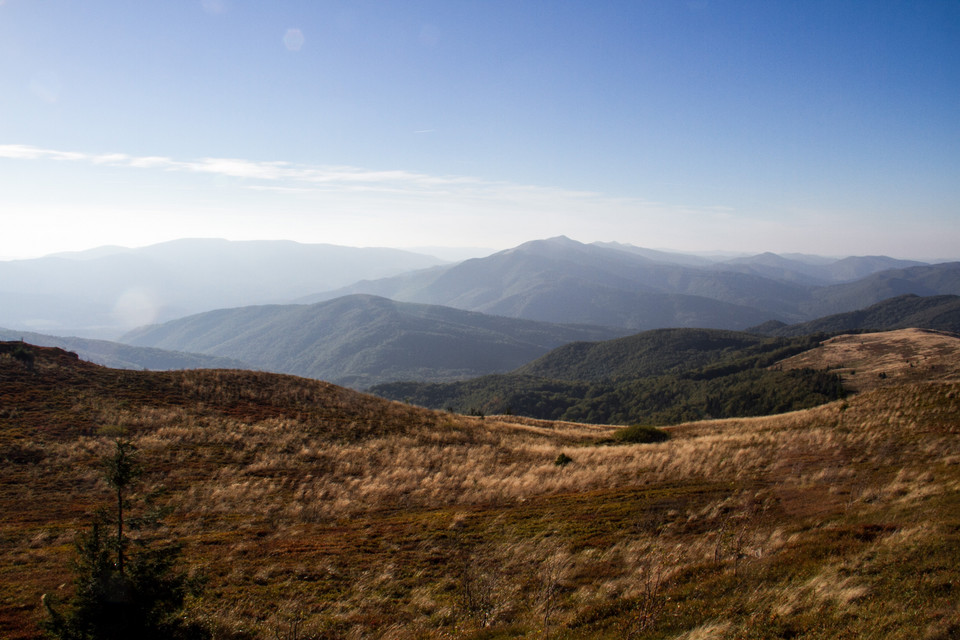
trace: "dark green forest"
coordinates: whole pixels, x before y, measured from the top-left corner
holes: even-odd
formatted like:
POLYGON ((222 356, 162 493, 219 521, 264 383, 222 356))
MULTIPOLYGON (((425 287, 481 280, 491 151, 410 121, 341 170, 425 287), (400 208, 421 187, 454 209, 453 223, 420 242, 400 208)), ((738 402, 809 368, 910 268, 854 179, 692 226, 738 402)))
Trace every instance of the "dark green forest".
POLYGON ((563 347, 512 374, 487 376, 455 383, 429 384, 408 382, 380 385, 370 390, 381 396, 418 405, 461 413, 484 414, 510 413, 544 419, 613 424, 641 423, 660 425, 699 419, 765 415, 809 407, 842 397, 844 392, 838 376, 825 371, 801 370, 778 370, 769 368, 778 361, 816 346, 825 338, 824 334, 794 338, 767 338, 726 331, 674 329, 653 331, 622 339, 598 343, 580 343, 563 347), (530 370, 552 375, 531 375, 530 370))

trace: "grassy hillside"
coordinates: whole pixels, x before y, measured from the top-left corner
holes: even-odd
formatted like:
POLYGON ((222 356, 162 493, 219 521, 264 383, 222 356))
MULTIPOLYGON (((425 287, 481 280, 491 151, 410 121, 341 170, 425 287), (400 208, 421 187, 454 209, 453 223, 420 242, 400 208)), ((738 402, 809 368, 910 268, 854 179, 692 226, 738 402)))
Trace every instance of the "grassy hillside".
POLYGON ((683 420, 763 415, 808 407, 842 397, 843 390, 835 373, 808 369, 783 371, 768 369, 777 361, 817 346, 822 336, 791 338, 763 338, 750 334, 710 330, 673 329, 647 332, 626 338, 596 343, 578 343, 564 346, 510 374, 443 384, 404 382, 377 385, 370 390, 384 397, 437 409, 444 408, 464 413, 513 413, 538 418, 624 424, 637 422, 668 424, 683 420))
POLYGON ((960 334, 921 329, 903 329, 886 332, 837 336, 823 342, 820 346, 779 362, 777 366, 783 370, 796 369, 829 370, 841 377, 844 387, 854 392, 925 380, 953 380, 957 377, 960 360, 960 334))
POLYGON ((960 387, 955 381, 921 382, 875 389, 844 401, 781 416, 684 424, 671 428, 668 442, 600 447, 612 428, 505 418, 478 419, 418 410, 313 381, 252 372, 208 371, 153 373, 108 370, 81 362, 61 351, 0 344, 0 536, 0 636, 13 639, 37 637, 41 594, 69 595, 72 536, 111 495, 95 467, 112 442, 97 432, 104 425, 122 426, 140 450, 147 473, 145 491, 163 486, 165 499, 175 509, 164 535, 182 542, 190 571, 206 575, 205 595, 191 601, 187 615, 214 630, 217 638, 368 637, 415 638, 721 638, 954 637, 960 629, 956 600, 960 557, 960 387))
POLYGON ((485 315, 440 306, 400 303, 374 296, 355 295, 312 305, 278 305, 219 310, 133 331, 122 339, 132 344, 237 358, 266 370, 322 379, 357 388, 399 379, 450 380, 510 370, 537 357, 558 346, 576 340, 609 338, 620 333, 616 330, 584 326, 566 326, 485 315))

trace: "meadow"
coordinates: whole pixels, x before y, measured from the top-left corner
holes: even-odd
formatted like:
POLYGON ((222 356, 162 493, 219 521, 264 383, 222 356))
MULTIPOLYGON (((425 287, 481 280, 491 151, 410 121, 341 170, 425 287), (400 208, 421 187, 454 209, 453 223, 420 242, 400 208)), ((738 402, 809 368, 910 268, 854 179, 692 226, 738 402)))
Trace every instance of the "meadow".
POLYGON ((209 629, 215 638, 802 638, 947 638, 960 636, 960 384, 954 376, 892 382, 822 406, 775 416, 705 421, 668 426, 669 440, 650 444, 620 444, 610 436, 619 428, 501 416, 474 417, 418 409, 303 378, 241 371, 132 372, 107 369, 80 361, 64 351, 2 344, 0 351, 0 635, 9 638, 39 638, 43 595, 69 597, 74 537, 111 498, 98 466, 120 431, 138 448, 146 472, 141 493, 156 492, 173 510, 159 536, 183 543, 185 568, 206 582, 202 594, 191 599, 186 615, 209 629))

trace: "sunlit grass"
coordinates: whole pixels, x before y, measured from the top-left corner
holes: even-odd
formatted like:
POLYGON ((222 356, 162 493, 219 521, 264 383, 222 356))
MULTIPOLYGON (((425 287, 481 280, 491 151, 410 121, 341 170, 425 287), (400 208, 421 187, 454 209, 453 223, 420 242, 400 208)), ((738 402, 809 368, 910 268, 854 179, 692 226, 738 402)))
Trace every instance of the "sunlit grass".
POLYGON ((555 423, 504 416, 470 417, 424 411, 303 379, 244 372, 115 373, 43 353, 32 370, 1 360, 3 405, 17 410, 0 413, 0 533, 5 551, 0 566, 0 635, 35 637, 40 594, 68 592, 72 535, 109 496, 95 465, 111 444, 94 426, 121 427, 140 449, 147 472, 145 491, 163 487, 175 511, 164 534, 184 542, 191 566, 209 577, 205 597, 193 603, 190 614, 209 623, 222 638, 287 637, 296 628, 306 637, 564 637, 568 638, 917 637, 960 628, 955 606, 960 524, 960 386, 952 382, 887 387, 817 408, 773 417, 699 422, 668 428, 669 441, 598 447, 617 427, 555 423), (571 461, 554 464, 561 452, 571 461))

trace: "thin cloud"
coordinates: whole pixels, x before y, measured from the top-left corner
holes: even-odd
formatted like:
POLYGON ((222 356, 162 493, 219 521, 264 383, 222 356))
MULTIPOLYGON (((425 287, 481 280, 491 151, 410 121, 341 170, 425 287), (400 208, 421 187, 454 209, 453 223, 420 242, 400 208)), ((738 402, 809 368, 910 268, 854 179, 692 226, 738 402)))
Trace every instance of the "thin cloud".
POLYGON ((68 152, 45 149, 24 145, 0 145, 0 157, 14 159, 38 160, 42 159, 65 160, 87 160, 93 157, 86 154, 74 152, 68 152))
MULTIPOLYGON (((27 160, 48 160, 82 162, 104 165, 208 174, 260 182, 288 183, 282 187, 303 189, 306 184, 321 187, 326 191, 335 188, 350 191, 362 190, 429 193, 446 192, 453 189, 465 195, 477 195, 494 191, 504 194, 562 194, 568 197, 598 197, 599 194, 492 181, 466 176, 439 176, 401 170, 372 170, 349 166, 300 165, 279 161, 268 162, 234 158, 203 158, 195 160, 181 160, 160 156, 131 156, 121 153, 95 154, 47 149, 26 145, 0 145, 0 158, 27 160)), ((249 186, 264 188, 262 184, 249 186)))
POLYGON ((131 167, 147 169, 156 168, 175 168, 176 163, 172 159, 163 157, 142 157, 128 158, 127 164, 131 167))
POLYGON ((131 158, 125 154, 120 154, 116 153, 114 154, 105 154, 93 157, 92 160, 95 164, 113 165, 120 164, 127 164, 131 158))
MULTIPOLYGON (((597 239, 624 238, 635 234, 665 246, 667 240, 689 239, 691 228, 717 243, 729 234, 750 235, 749 230, 730 223, 733 213, 728 207, 688 207, 564 188, 488 180, 467 176, 427 174, 403 170, 373 170, 350 166, 294 164, 289 162, 210 157, 188 160, 159 156, 133 156, 121 153, 92 154, 20 145, 0 145, 0 158, 23 161, 52 161, 230 178, 234 188, 296 199, 283 202, 287 212, 270 216, 271 230, 283 222, 300 234, 307 216, 325 215, 323 228, 330 231, 332 219, 343 235, 351 233, 365 237, 378 232, 391 238, 410 233, 415 220, 419 235, 458 237, 467 228, 475 239, 490 245, 507 242, 506 237, 517 237, 518 241, 540 236, 566 234, 597 239), (376 224, 359 224, 361 220, 377 220, 376 224)), ((260 212, 241 200, 230 208, 245 211, 251 227, 260 224, 260 212)), ((201 200, 175 205, 180 210, 210 206, 201 200)), ((231 195, 222 191, 224 184, 217 184, 225 203, 230 201, 231 195)), ((193 215, 190 225, 201 224, 201 218, 193 215)))

